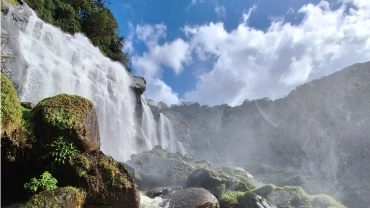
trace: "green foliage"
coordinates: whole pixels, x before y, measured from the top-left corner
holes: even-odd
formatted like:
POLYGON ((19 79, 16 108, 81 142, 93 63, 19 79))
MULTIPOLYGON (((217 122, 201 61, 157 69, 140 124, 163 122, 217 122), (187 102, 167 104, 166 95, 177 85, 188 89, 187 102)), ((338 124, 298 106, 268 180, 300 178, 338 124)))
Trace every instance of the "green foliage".
POLYGON ((45 171, 40 177, 39 179, 33 178, 31 178, 29 182, 24 184, 24 188, 27 189, 31 190, 33 192, 37 192, 39 189, 44 190, 54 190, 58 188, 56 184, 57 184, 57 179, 56 179, 47 171, 45 171))
POLYGON ((55 163, 62 164, 64 164, 66 160, 68 160, 76 156, 79 152, 73 143, 69 143, 64 140, 63 138, 59 138, 51 143, 51 144, 47 146, 50 148, 50 151, 47 156, 52 157, 55 163))
POLYGON ((68 207, 79 208, 83 207, 83 205, 85 201, 86 196, 86 192, 82 190, 73 187, 67 186, 69 187, 65 187, 59 188, 55 190, 44 191, 39 193, 35 195, 25 204, 20 206, 20 208, 37 208, 44 207, 53 208, 68 207))
POLYGON ((104 55, 115 61, 117 61, 124 65, 129 72, 130 70, 131 57, 128 54, 123 52, 124 45, 125 41, 124 37, 119 35, 118 30, 118 25, 113 15, 105 5, 110 2, 103 0, 26 0, 27 4, 36 11, 40 18, 49 23, 61 28, 64 31, 72 34, 78 32, 82 32, 91 40, 93 44, 99 48, 104 55))
POLYGON ((11 81, 2 73, 1 74, 1 133, 3 137, 5 133, 6 135, 10 136, 12 132, 22 127, 22 117, 21 106, 15 89, 11 81))

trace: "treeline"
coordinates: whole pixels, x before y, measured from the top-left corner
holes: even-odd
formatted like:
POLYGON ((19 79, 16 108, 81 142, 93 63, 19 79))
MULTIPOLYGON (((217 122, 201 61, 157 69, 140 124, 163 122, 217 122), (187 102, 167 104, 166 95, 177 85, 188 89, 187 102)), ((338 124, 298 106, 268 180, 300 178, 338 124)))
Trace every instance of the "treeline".
POLYGON ((28 5, 35 10, 40 18, 49 23, 61 28, 64 31, 71 34, 78 32, 84 33, 91 41, 95 46, 99 47, 102 53, 114 61, 118 61, 124 65, 129 72, 130 70, 131 59, 128 54, 123 52, 123 49, 125 41, 125 37, 118 35, 118 24, 110 10, 105 6, 109 4, 108 0, 25 0, 28 5))

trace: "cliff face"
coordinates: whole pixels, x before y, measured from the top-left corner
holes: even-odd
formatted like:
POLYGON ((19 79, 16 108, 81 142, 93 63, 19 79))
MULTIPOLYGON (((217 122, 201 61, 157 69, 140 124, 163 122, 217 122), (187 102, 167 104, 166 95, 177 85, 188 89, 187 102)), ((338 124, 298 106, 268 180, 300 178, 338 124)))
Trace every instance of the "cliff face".
POLYGON ((318 191, 331 194, 342 199, 349 207, 363 207, 370 202, 367 197, 370 193, 369 175, 370 169, 370 127, 370 62, 360 64, 355 64, 331 75, 300 86, 284 98, 273 101, 266 99, 255 100, 251 101, 247 100, 240 106, 231 107, 226 104, 212 107, 202 106, 196 103, 186 103, 162 110, 167 117, 172 120, 178 139, 183 142, 189 151, 199 159, 206 159, 215 163, 240 165, 252 170, 265 182, 272 182, 283 185, 302 185, 313 194, 318 191), (291 174, 291 180, 283 181, 277 176, 279 171, 267 171, 266 166, 276 168, 276 170, 294 170, 291 174))

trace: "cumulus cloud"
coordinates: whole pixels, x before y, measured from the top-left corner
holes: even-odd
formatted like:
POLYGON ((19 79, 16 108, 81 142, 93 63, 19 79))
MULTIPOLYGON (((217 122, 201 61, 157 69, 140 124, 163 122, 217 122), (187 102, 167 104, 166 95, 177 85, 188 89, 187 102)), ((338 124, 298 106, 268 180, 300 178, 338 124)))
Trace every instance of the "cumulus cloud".
POLYGON ((149 25, 137 25, 135 29, 135 36, 137 40, 142 42, 147 46, 147 51, 140 55, 133 56, 133 66, 139 75, 144 76, 147 81, 147 89, 146 93, 150 99, 166 102, 169 104, 173 104, 178 102, 178 98, 176 93, 174 93, 170 87, 160 79, 162 75, 164 66, 172 69, 175 74, 181 73, 185 66, 191 62, 191 53, 189 44, 182 39, 178 38, 170 42, 166 42, 163 44, 158 43, 159 40, 166 37, 166 26, 163 24, 149 25))
POLYGON ((185 26, 183 31, 189 38, 189 42, 197 57, 202 60, 212 57, 216 57, 212 68, 206 72, 198 75, 196 89, 186 93, 183 99, 211 105, 215 104, 228 103, 232 105, 240 104, 246 99, 255 99, 265 97, 269 97, 273 99, 281 97, 287 94, 298 85, 329 74, 355 63, 369 61, 370 53, 370 2, 358 0, 342 0, 344 5, 333 11, 327 1, 321 1, 318 5, 308 4, 295 11, 304 15, 303 21, 297 25, 293 25, 281 19, 273 20, 270 27, 265 31, 257 30, 248 26, 248 19, 256 7, 252 8, 242 16, 243 20, 236 29, 227 32, 222 23, 211 23, 199 26, 185 26), (350 9, 348 3, 352 3, 350 9))
POLYGON ((321 1, 318 5, 308 4, 293 12, 296 14, 301 13, 304 17, 301 23, 293 25, 281 18, 272 19, 270 27, 263 31, 250 27, 248 22, 251 15, 257 11, 257 6, 253 6, 241 16, 241 22, 235 29, 226 31, 223 22, 211 23, 200 25, 186 25, 181 29, 188 39, 184 40, 179 38, 159 45, 158 41, 166 37, 166 28, 165 24, 151 25, 137 25, 135 29, 135 37, 146 45, 148 50, 140 56, 134 56, 133 65, 136 71, 147 79, 148 87, 146 93, 147 97, 170 104, 176 103, 180 100, 185 101, 192 101, 212 105, 226 103, 233 105, 241 104, 245 99, 256 99, 264 97, 275 99, 286 95, 297 86, 329 74, 355 63, 369 61, 370 53, 370 1, 354 0, 337 0, 342 5, 334 10, 327 1, 321 1), (185 93, 181 98, 161 79, 164 67, 172 68, 174 74, 180 74, 189 63, 199 63, 207 62, 210 67, 197 73, 196 77, 197 81, 195 88, 185 93))

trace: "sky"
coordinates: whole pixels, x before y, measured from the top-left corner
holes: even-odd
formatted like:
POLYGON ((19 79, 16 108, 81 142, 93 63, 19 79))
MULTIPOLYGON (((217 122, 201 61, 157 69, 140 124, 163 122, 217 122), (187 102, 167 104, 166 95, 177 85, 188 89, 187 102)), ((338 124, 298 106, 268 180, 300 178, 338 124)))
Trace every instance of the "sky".
POLYGON ((353 64, 370 61, 370 0, 329 0, 325 1, 315 0, 111 0, 109 7, 115 16, 120 28, 119 32, 126 38, 125 50, 132 56, 132 73, 144 77, 147 82, 147 89, 144 94, 148 98, 171 105, 183 102, 197 102, 203 105, 212 105, 228 104, 232 106, 239 105, 246 99, 253 100, 267 97, 273 100, 286 96, 298 86, 313 80, 333 73, 353 64))

